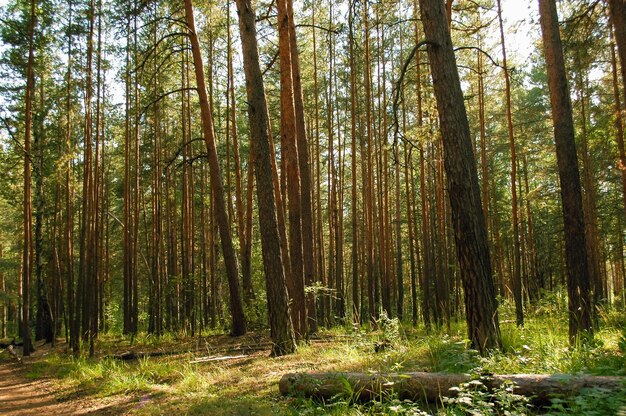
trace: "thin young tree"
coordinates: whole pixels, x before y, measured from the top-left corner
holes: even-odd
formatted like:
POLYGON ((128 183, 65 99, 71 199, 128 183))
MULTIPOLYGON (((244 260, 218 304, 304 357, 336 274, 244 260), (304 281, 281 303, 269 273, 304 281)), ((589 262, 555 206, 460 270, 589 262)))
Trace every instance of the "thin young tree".
MULTIPOLYGON (((2 307, 0 310, 0 327, 1 325, 0 333, 0 337, 3 339, 7 337, 7 314, 8 310, 7 305, 7 300, 3 301, 2 307)), ((6 287, 5 274, 4 270, 0 270, 0 290, 4 294, 6 294, 6 287)), ((0 260, 4 259, 3 258, 3 246, 0 242, 0 260)))
POLYGON ((626 214, 626 147, 624 141, 624 121, 622 115, 622 102, 621 93, 619 87, 618 67, 615 49, 613 29, 610 31, 611 41, 610 49, 611 53, 611 64, 612 82, 615 110, 615 131, 618 147, 619 156, 618 167, 621 173, 622 191, 622 199, 624 211, 626 214))
POLYGON ((520 238, 517 189, 517 155, 512 113, 511 92, 510 71, 508 66, 501 4, 501 0, 497 0, 497 13, 499 25, 500 40, 502 51, 502 66, 505 82, 506 112, 507 128, 511 159, 511 169, 510 173, 511 191, 511 200, 513 236, 513 265, 512 286, 516 312, 516 318, 517 326, 524 326, 524 317, 522 299, 522 285, 521 262, 520 238))
POLYGON ((350 88, 351 120, 350 124, 351 144, 351 216, 352 238, 351 258, 352 262, 352 303, 353 321, 356 325, 360 322, 359 303, 359 260, 358 207, 357 172, 357 95, 356 68, 355 45, 354 18, 354 11, 355 5, 354 1, 350 1, 348 14, 349 36, 349 53, 350 75, 350 88))
POLYGON ((36 15, 37 4, 36 0, 31 0, 30 6, 29 31, 29 46, 26 73, 25 108, 24 159, 23 217, 23 232, 24 230, 22 261, 22 321, 23 355, 30 356, 32 349, 30 325, 30 293, 32 242, 32 231, 31 227, 32 221, 31 176, 31 146, 34 86, 35 82, 34 73, 34 58, 36 15))

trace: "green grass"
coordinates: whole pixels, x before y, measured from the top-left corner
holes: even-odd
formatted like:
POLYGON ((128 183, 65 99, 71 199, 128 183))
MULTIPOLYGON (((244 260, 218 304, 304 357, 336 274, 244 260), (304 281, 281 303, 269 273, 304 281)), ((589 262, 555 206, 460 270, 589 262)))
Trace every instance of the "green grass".
MULTIPOLYGON (((349 392, 325 403, 303 398, 286 398, 278 395, 277 382, 284 373, 311 371, 349 371, 372 372, 407 371, 435 371, 469 373, 559 373, 605 375, 626 375, 626 335, 624 313, 613 311, 602 312, 601 327, 593 340, 587 340, 572 348, 568 346, 566 317, 562 310, 548 304, 538 306, 533 314, 527 317, 525 328, 516 328, 512 318, 512 309, 509 304, 501 309, 503 349, 483 358, 467 346, 464 323, 452 323, 449 331, 416 329, 400 325, 394 320, 383 320, 378 331, 369 333, 366 328, 343 327, 321 332, 321 336, 332 339, 327 342, 301 346, 296 354, 278 358, 269 358, 266 350, 238 359, 191 364, 195 357, 206 355, 239 355, 226 352, 224 343, 236 344, 254 341, 258 338, 238 339, 217 335, 194 339, 171 335, 160 339, 143 335, 132 339, 105 335, 98 343, 99 358, 75 358, 59 350, 40 358, 30 366, 28 377, 49 377, 55 379, 63 399, 92 397, 98 400, 120 398, 131 404, 123 408, 123 413, 139 415, 184 414, 265 415, 336 414, 369 415, 480 414, 491 408, 495 414, 533 414, 536 410, 528 408, 523 400, 504 389, 494 395, 476 389, 474 385, 462 386, 459 398, 441 403, 438 408, 429 408, 422 404, 403 402, 392 396, 367 404, 354 404, 349 392), (107 356, 128 349, 137 351, 176 350, 178 354, 124 362, 107 356), (375 354, 374 342, 390 340, 393 346, 375 354)), ((626 414, 626 395, 590 390, 578 397, 554 402, 551 408, 541 410, 550 414, 626 414)))

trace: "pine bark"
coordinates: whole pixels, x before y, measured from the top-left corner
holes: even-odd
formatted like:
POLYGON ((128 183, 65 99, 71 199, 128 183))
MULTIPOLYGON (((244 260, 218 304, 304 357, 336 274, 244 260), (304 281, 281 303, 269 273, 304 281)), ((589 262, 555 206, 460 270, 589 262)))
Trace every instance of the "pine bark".
MULTIPOLYGON (((289 18, 289 27, 292 73, 294 96, 298 153, 298 161, 300 172, 301 212, 302 240, 304 284, 310 287, 315 284, 313 238, 312 184, 311 175, 309 145, 306 130, 303 94, 301 78, 300 62, 293 9, 293 0, 287 0, 287 10, 289 18)), ((316 305, 314 292, 307 292, 306 297, 306 307, 308 332, 313 333, 317 331, 316 305)))
POLYGON ((585 332, 591 333, 593 329, 591 315, 590 290, 590 281, 586 249, 585 227, 581 186, 576 149, 572 108, 565 68, 555 0, 539 0, 540 20, 547 68, 553 124, 560 183, 564 225, 567 277, 570 343, 573 344, 585 332))
POLYGON ((238 336, 246 333, 246 326, 240 290, 237 261, 230 231, 230 224, 227 211, 216 148, 213 115, 209 104, 200 47, 194 21, 192 0, 185 0, 185 15, 188 28, 195 70, 197 89, 200 101, 202 123, 205 143, 207 148, 209 164, 209 171, 213 196, 215 200, 216 216, 219 230, 229 287, 232 326, 231 331, 233 335, 238 336))
POLYGON ((294 99, 294 86, 293 82, 291 45, 289 29, 290 21, 288 10, 287 0, 278 0, 279 52, 280 61, 281 107, 281 136, 283 163, 286 172, 289 222, 289 255, 291 263, 291 273, 287 280, 291 302, 291 310, 296 339, 304 339, 307 335, 307 318, 304 287, 304 279, 302 239, 300 174, 298 155, 298 147, 296 134, 296 119, 294 99))
POLYGON ((355 53, 354 12, 354 5, 351 1, 349 8, 349 15, 348 19, 349 29, 349 54, 350 74, 351 124, 350 122, 351 145, 351 216, 352 238, 351 256, 352 264, 352 303, 353 321, 356 325, 360 322, 359 275, 359 261, 358 204, 357 181, 357 130, 356 126, 357 114, 357 91, 355 53))
MULTIPOLYGON (((3 302, 2 308, 0 310, 0 323, 1 327, 0 332, 0 337, 3 339, 7 337, 7 314, 8 310, 6 302, 3 302)), ((0 289, 3 294, 7 294, 6 289, 5 274, 2 269, 0 272, 0 289)), ((3 247, 0 243, 0 261, 3 257, 3 247)))
POLYGON ((267 108, 260 64, 256 32, 255 14, 250 0, 237 0, 240 33, 245 71, 249 121, 251 134, 251 144, 255 157, 254 171, 257 183, 257 193, 263 260, 265 274, 271 337, 273 342, 272 354, 276 356, 292 353, 297 349, 288 304, 285 274, 282 261, 280 239, 276 214, 277 207, 274 190, 274 181, 272 175, 272 164, 270 156, 270 143, 268 132, 267 108))
POLYGON ((511 174, 510 172, 513 235, 513 263, 512 284, 513 294, 515 305, 517 326, 524 326, 524 318, 522 298, 521 250, 520 249, 520 239, 517 190, 517 156, 514 129, 512 118, 511 90, 510 81, 510 73, 508 67, 501 7, 501 0, 497 0, 497 7, 502 55, 503 60, 502 65, 505 81, 506 111, 507 128, 511 159, 511 174))
MULTIPOLYGON (((622 191, 622 196, 624 212, 626 213, 626 147, 624 141, 624 120, 622 114, 622 103, 621 94, 619 90, 619 80, 617 72, 617 63, 615 50, 616 48, 612 38, 610 50, 611 48, 611 61, 612 81, 615 110, 615 128, 616 132, 619 156, 617 167, 621 171, 622 191)), ((610 32, 611 37, 614 37, 612 29, 610 32)))
POLYGON ((31 338, 30 323, 30 292, 32 245, 32 231, 31 227, 32 221, 31 172, 31 147, 34 86, 35 82, 34 75, 34 58, 36 15, 36 0, 32 0, 30 6, 29 41, 29 47, 26 73, 25 112, 24 167, 23 210, 23 227, 22 278, 22 321, 23 355, 28 357, 33 350, 31 338))
POLYGON ((420 10, 426 38, 431 42, 428 52, 443 137, 444 158, 457 254, 465 295, 465 307, 469 338, 473 347, 485 354, 487 350, 500 347, 500 337, 497 308, 484 217, 482 213, 476 163, 473 153, 468 122, 455 58, 443 3, 436 0, 420 0, 420 10))

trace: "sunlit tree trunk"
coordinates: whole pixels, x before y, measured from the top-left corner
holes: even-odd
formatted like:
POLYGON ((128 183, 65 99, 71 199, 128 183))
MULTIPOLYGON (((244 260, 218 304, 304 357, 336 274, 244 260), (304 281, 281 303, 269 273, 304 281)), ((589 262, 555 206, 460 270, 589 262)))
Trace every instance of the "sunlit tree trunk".
MULTIPOLYGON (((302 238, 304 280, 305 285, 311 286, 315 283, 314 265, 313 234, 312 187, 309 148, 309 143, 306 133, 306 129, 300 63, 293 8, 293 0, 287 0, 287 10, 289 17, 289 26, 292 74, 294 93, 298 155, 298 160, 300 172, 301 196, 301 210, 302 238)), ((316 304, 313 292, 307 292, 306 297, 306 308, 309 333, 317 332, 316 304)))
POLYGON ((288 0, 278 0, 279 52, 280 59, 281 109, 281 136, 283 163, 286 171, 289 221, 289 250, 291 265, 291 273, 287 280, 291 302, 291 309, 294 328, 297 339, 304 339, 307 334, 307 318, 305 298, 302 241, 301 202, 300 177, 296 131, 296 121, 292 67, 292 59, 289 27, 288 0))
POLYGON ((201 113, 204 138, 207 149, 212 192, 215 203, 216 217, 218 225, 229 286, 230 304, 232 319, 232 326, 231 331, 233 335, 243 335, 247 331, 241 298, 238 271, 237 260, 233 246, 228 215, 224 198, 224 193, 217 154, 212 114, 208 99, 202 57, 193 14, 193 8, 191 0, 185 0, 185 15, 188 28, 195 70, 198 95, 200 99, 201 113))
POLYGON ((356 325, 360 322, 359 295, 359 257, 358 210, 357 175, 357 130, 356 126, 357 114, 357 91, 355 53, 354 24, 354 3, 351 2, 349 8, 349 15, 348 19, 349 29, 349 52, 350 74, 351 122, 350 124, 351 142, 351 210, 352 244, 351 250, 352 268, 352 303, 353 321, 356 325))
POLYGON ((295 338, 289 313, 287 289, 276 214, 277 207, 274 190, 275 185, 272 175, 272 164, 270 154, 270 141, 268 135, 267 107, 260 65, 256 31, 255 14, 250 0, 237 0, 240 33, 242 44, 248 103, 248 111, 251 135, 251 144, 254 153, 255 169, 261 238, 268 304, 268 315, 270 323, 270 331, 273 343, 272 355, 282 355, 294 352, 296 348, 295 338))

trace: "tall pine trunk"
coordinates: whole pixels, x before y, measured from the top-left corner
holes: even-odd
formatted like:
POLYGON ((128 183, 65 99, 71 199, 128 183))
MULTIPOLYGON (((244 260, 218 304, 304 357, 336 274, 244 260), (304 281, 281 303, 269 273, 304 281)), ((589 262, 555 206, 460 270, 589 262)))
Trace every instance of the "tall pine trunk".
POLYGON ((241 297, 238 270, 237 259, 233 245, 228 214, 224 197, 224 191, 220 174, 220 168, 217 154, 213 121, 213 115, 209 103, 200 46, 196 31, 191 0, 185 0, 185 19, 188 27, 196 78, 197 90, 200 101, 202 123, 205 142, 208 154, 210 180, 215 206, 216 218, 218 225, 229 287, 229 294, 232 323, 231 333, 237 337, 246 333, 246 326, 241 297))
POLYGON ((22 268, 22 321, 23 355, 28 357, 33 349, 31 340, 30 321, 30 287, 32 258, 32 231, 31 227, 32 219, 31 176, 31 146, 34 85, 34 58, 36 13, 36 0, 31 0, 29 31, 29 48, 26 72, 25 111, 24 167, 23 208, 23 229, 24 235, 23 239, 22 268))
POLYGON ((476 163, 473 153, 468 122, 455 58, 443 3, 437 0, 420 0, 420 9, 425 35, 430 43, 428 52, 443 137, 444 159, 456 245, 457 257, 465 294, 465 307, 469 338, 473 346, 484 354, 487 350, 501 346, 496 297, 495 297, 485 223, 481 205, 476 163))
POLYGON ((255 13, 250 0, 236 0, 239 17, 239 25, 245 71, 249 121, 251 134, 251 145, 253 149, 255 165, 254 170, 257 183, 257 192, 263 261, 265 274, 269 323, 273 343, 272 354, 276 356, 292 353, 297 349, 288 304, 288 299, 276 212, 277 208, 276 204, 268 128, 267 107, 260 65, 256 31, 255 13))
POLYGON ((558 22, 558 16, 555 0, 539 0, 540 20, 548 77, 557 159, 561 189, 565 242, 568 297, 570 344, 574 344, 580 336, 586 332, 591 333, 593 329, 591 315, 590 290, 590 281, 586 249, 585 228, 581 186, 575 142, 574 126, 571 101, 567 79, 558 22))

